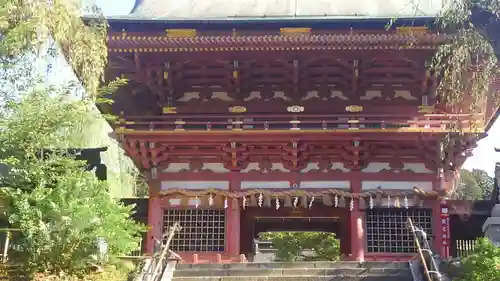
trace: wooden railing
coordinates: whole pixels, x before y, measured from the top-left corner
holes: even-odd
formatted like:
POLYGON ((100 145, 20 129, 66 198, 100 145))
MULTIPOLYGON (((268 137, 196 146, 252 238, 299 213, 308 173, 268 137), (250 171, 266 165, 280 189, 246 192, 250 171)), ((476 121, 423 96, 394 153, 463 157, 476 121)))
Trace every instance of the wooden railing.
POLYGON ((116 123, 117 127, 123 130, 152 131, 211 131, 266 130, 352 130, 397 129, 411 131, 447 131, 459 129, 465 131, 478 127, 482 122, 478 115, 466 114, 423 114, 413 117, 397 114, 313 114, 211 114, 204 115, 175 115, 153 116, 133 116, 119 119, 116 123))
POLYGON ((456 243, 456 253, 457 257, 462 258, 466 257, 472 253, 474 251, 475 247, 475 240, 457 240, 456 243))

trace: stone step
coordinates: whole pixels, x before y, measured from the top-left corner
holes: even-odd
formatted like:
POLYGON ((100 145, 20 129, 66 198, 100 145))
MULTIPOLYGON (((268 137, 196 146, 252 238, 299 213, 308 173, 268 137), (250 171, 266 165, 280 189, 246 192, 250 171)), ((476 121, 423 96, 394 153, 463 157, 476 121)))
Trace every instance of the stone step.
POLYGON ((347 275, 360 275, 381 276, 388 275, 411 276, 409 269, 387 268, 256 268, 236 269, 232 268, 233 269, 177 269, 174 273, 174 277, 197 277, 232 276, 236 277, 251 276, 324 276, 347 275))
POLYGON ((255 268, 272 269, 294 268, 298 269, 319 268, 336 268, 340 269, 353 268, 379 268, 408 269, 409 267, 408 262, 362 262, 364 263, 356 262, 335 262, 320 261, 316 262, 275 262, 253 263, 235 263, 203 264, 178 264, 176 270, 191 269, 247 269, 255 268))
POLYGON ((171 281, 413 281, 413 277, 409 276, 389 275, 381 276, 359 275, 329 275, 327 276, 260 276, 254 277, 243 276, 237 277, 233 276, 217 277, 174 277, 171 281))

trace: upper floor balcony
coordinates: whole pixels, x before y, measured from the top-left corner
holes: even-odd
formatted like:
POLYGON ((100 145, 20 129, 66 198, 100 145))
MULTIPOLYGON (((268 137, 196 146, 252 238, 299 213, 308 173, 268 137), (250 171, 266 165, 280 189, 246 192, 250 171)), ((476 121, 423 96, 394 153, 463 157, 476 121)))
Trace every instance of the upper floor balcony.
POLYGON ((305 132, 422 132, 463 132, 470 133, 483 131, 484 122, 481 115, 467 114, 422 114, 409 118, 407 114, 213 114, 179 115, 150 116, 135 116, 121 117, 116 123, 117 133, 128 133, 141 132, 150 134, 170 132, 180 133, 201 132, 236 133, 243 132, 247 133, 254 132, 292 132, 296 133, 305 132))

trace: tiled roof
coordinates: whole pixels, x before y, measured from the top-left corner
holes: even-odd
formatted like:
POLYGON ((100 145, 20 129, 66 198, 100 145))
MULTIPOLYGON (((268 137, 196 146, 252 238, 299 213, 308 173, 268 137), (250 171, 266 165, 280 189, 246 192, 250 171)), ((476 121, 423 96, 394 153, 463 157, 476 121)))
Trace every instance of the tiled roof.
POLYGON ((221 51, 237 48, 244 50, 250 50, 250 48, 297 49, 309 50, 334 49, 390 49, 406 47, 434 48, 437 44, 442 43, 449 38, 445 35, 431 34, 423 34, 318 34, 289 36, 277 35, 251 36, 206 36, 184 37, 152 36, 137 36, 129 35, 108 37, 108 47, 112 49, 138 49, 135 51, 152 51, 161 52, 163 48, 195 48, 199 51, 208 51, 207 47, 212 49, 217 48, 221 51))
POLYGON ((444 0, 420 0, 414 1, 392 0, 361 0, 341 1, 319 0, 203 0, 137 0, 136 6, 129 17, 133 19, 198 19, 249 18, 278 17, 288 18, 293 17, 316 17, 320 16, 369 18, 418 17, 434 17, 441 10, 444 0))

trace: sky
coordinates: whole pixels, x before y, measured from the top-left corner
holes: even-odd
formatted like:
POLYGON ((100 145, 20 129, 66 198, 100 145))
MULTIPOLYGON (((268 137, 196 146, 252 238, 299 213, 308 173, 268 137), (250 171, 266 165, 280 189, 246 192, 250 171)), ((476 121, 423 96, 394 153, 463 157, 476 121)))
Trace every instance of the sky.
MULTIPOLYGON (((497 147, 500 148, 500 117, 491 128, 487 137, 478 142, 478 146, 474 149, 473 154, 464 164, 464 168, 469 169, 480 169, 486 171, 489 175, 493 176, 494 172, 495 162, 500 162, 500 152, 496 153, 493 148, 497 147)), ((92 0, 102 9, 104 14, 108 16, 121 15, 126 15, 132 10, 135 4, 135 0, 92 0)))

